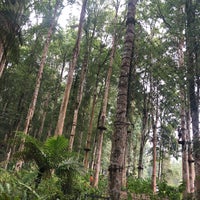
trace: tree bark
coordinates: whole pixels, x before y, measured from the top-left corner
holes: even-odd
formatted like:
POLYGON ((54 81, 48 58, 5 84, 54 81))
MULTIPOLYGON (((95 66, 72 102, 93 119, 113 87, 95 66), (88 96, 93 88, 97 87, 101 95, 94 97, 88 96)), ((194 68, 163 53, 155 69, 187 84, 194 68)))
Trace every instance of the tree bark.
POLYGON ((196 199, 200 199, 200 145, 199 124, 199 97, 197 96, 199 88, 195 81, 199 74, 197 74, 198 69, 195 69, 195 51, 194 53, 195 48, 197 35, 198 31, 193 31, 196 30, 195 17, 195 9, 196 9, 198 8, 197 5, 199 6, 199 2, 197 2, 191 0, 187 0, 186 3, 186 21, 187 19, 186 28, 186 47, 188 74, 189 89, 188 93, 190 102, 190 107, 192 123, 193 141, 194 158, 195 162, 195 193, 196 199), (196 8, 195 7, 195 3, 196 3, 196 8))
POLYGON ((4 55, 0 61, 0 79, 2 76, 3 72, 6 65, 6 57, 5 59, 4 55))
POLYGON ((190 192, 190 193, 194 193, 194 176, 195 178, 194 164, 193 151, 192 146, 191 133, 190 129, 191 131, 191 117, 189 109, 190 110, 188 107, 188 112, 186 113, 187 121, 186 119, 187 124, 188 136, 188 159, 189 175, 189 181, 190 187, 189 185, 190 189, 189 188, 190 192))
POLYGON ((142 178, 143 174, 143 160, 144 148, 147 140, 147 136, 149 133, 149 128, 150 130, 149 123, 149 116, 148 118, 149 110, 149 97, 144 91, 143 97, 144 95, 143 104, 143 110, 142 127, 141 133, 140 146, 139 156, 138 165, 138 178, 142 178))
POLYGON ((156 181, 157 175, 157 143, 158 131, 159 113, 159 101, 158 86, 159 82, 153 80, 153 77, 151 77, 150 81, 150 85, 151 103, 152 126, 153 136, 152 140, 153 144, 153 159, 152 176, 152 190, 154 194, 156 193, 157 179, 156 181))
POLYGON ((45 102, 44 101, 44 106, 43 111, 41 115, 41 124, 37 134, 38 139, 39 138, 41 138, 43 131, 44 126, 46 118, 47 110, 50 100, 50 92, 48 92, 45 102))
POLYGON ((135 12, 137 0, 128 0, 128 8, 127 19, 126 23, 127 27, 126 32, 124 44, 124 53, 122 58, 122 62, 120 75, 119 79, 118 92, 117 103, 116 120, 114 126, 114 132, 112 142, 112 146, 110 162, 109 171, 109 182, 110 196, 112 200, 120 200, 120 195, 122 184, 122 172, 124 167, 124 162, 125 148, 127 137, 127 130, 128 126, 127 119, 127 111, 128 89, 128 85, 130 68, 132 63, 133 50, 134 40, 134 32, 135 16, 135 12))
POLYGON ((157 154, 156 148, 157 142, 157 125, 156 120, 153 125, 153 162, 152 177, 152 188, 154 195, 156 192, 156 173, 157 167, 156 169, 157 154))
POLYGON ((93 126, 94 114, 97 98, 97 90, 99 79, 100 67, 100 63, 98 66, 98 70, 97 75, 96 82, 93 94, 92 106, 90 116, 88 132, 87 131, 86 145, 84 151, 85 149, 84 160, 84 167, 87 171, 88 167, 89 159, 89 153, 91 149, 91 144, 92 130, 93 126))
MULTIPOLYGON (((107 76, 105 86, 102 109, 100 119, 100 123, 98 128, 99 130, 98 132, 97 149, 96 161, 94 173, 94 187, 98 187, 99 175, 101 167, 101 158, 102 152, 103 136, 104 132, 106 129, 106 124, 107 106, 109 97, 110 81, 112 73, 112 70, 113 64, 116 48, 116 30, 114 30, 114 33, 112 43, 112 48, 110 57, 110 61, 107 76)), ((117 0, 116 11, 114 21, 114 27, 117 22, 117 18, 119 5, 119 3, 117 0)))
POLYGON ((182 142, 182 173, 183 183, 184 183, 186 187, 184 192, 183 193, 184 199, 188 198, 187 197, 187 195, 190 191, 189 182, 189 173, 188 162, 188 158, 187 141, 187 134, 186 121, 185 106, 183 105, 181 105, 181 128, 182 142))
POLYGON ((2 43, 0 39, 0 79, 2 75, 5 67, 6 59, 4 53, 4 48, 2 43))
MULTIPOLYGON (((98 65, 96 81, 94 90, 93 95, 92 105, 90 117, 89 124, 88 133, 87 131, 86 145, 84 151, 85 149, 84 162, 84 168, 87 169, 88 169, 89 155, 89 153, 91 149, 91 144, 92 130, 93 126, 94 114, 96 104, 98 93, 98 89, 99 79, 101 78, 99 78, 101 66, 104 65, 105 62, 107 58, 102 62, 104 63, 100 63, 100 60, 98 64, 98 65)), ((102 46, 100 49, 100 55, 101 55, 103 48, 102 46)))
MULTIPOLYGON (((187 134, 188 136, 188 130, 186 124, 186 104, 185 93, 185 89, 184 85, 181 84, 180 87, 180 94, 181 106, 180 110, 181 126, 179 130, 179 137, 181 137, 179 141, 180 144, 181 142, 182 148, 182 175, 183 183, 184 183, 186 187, 184 191, 183 192, 183 198, 186 199, 187 197, 187 195, 190 191, 189 175, 188 156, 188 151, 187 146, 188 140, 187 134)), ((178 61, 180 70, 184 71, 184 55, 183 51, 184 45, 184 40, 182 37, 179 42, 178 53, 178 61)))
POLYGON ((87 68, 88 62, 88 53, 90 52, 87 52, 85 56, 85 57, 82 68, 81 73, 79 86, 77 95, 75 108, 74 113, 73 119, 71 132, 70 136, 69 145, 69 150, 72 151, 74 140, 75 135, 76 131, 78 116, 80 106, 82 101, 84 85, 87 68))
POLYGON ((73 80, 73 76, 74 70, 76 66, 80 50, 80 45, 82 34, 82 30, 85 18, 86 10, 87 0, 84 0, 83 2, 81 11, 80 15, 78 31, 75 47, 74 47, 72 59, 69 66, 67 81, 64 94, 62 101, 62 103, 60 109, 58 120, 55 132, 55 136, 62 135, 63 131, 64 123, 66 115, 67 108, 69 100, 69 97, 73 80))
POLYGON ((84 57, 83 62, 83 64, 80 77, 80 81, 77 95, 75 108, 71 132, 70 136, 69 149, 71 151, 73 147, 73 145, 75 134, 76 129, 77 125, 78 114, 81 103, 82 102, 83 92, 85 80, 88 64, 89 56, 91 51, 92 43, 94 37, 96 26, 94 26, 92 33, 92 34, 91 38, 88 38, 88 29, 86 32, 86 48, 84 57))

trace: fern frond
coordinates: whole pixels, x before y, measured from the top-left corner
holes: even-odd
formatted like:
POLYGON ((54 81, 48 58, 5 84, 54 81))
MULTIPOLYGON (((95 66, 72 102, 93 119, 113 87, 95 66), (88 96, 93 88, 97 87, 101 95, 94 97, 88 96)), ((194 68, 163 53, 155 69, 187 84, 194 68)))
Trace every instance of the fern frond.
POLYGON ((44 148, 43 146, 45 153, 46 153, 49 160, 54 166, 56 166, 66 158, 69 157, 69 153, 67 149, 68 149, 68 140, 63 136, 59 136, 57 137, 52 137, 48 139, 47 140, 44 145, 44 148))

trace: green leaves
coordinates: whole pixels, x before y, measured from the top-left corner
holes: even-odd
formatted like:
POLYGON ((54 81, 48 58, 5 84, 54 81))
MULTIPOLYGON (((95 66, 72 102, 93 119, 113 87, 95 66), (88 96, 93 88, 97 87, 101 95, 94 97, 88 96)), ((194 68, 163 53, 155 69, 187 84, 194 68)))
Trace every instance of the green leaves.
POLYGON ((24 135, 21 133, 17 135, 21 138, 25 140, 25 146, 23 151, 19 153, 18 152, 18 156, 22 158, 25 162, 30 161, 35 161, 35 162, 39 168, 43 167, 47 170, 54 169, 58 167, 60 163, 67 160, 70 156, 70 152, 67 151, 68 147, 68 141, 64 136, 52 137, 48 138, 44 143, 44 144, 39 141, 36 139, 28 135, 24 135))
POLYGON ((48 160, 52 166, 57 167, 59 164, 61 162, 67 158, 68 158, 70 154, 67 150, 68 146, 68 140, 63 136, 60 136, 56 137, 52 137, 48 138, 44 144, 43 148, 44 150, 45 155, 47 156, 48 160))

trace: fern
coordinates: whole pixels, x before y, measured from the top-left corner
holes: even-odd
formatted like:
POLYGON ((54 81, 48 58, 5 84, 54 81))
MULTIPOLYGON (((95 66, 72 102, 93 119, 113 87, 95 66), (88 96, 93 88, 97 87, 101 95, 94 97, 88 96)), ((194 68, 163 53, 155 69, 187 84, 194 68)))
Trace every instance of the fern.
POLYGON ((73 187, 73 183, 77 174, 78 174, 82 171, 81 168, 83 168, 78 162, 71 157, 71 153, 67 151, 68 147, 68 140, 64 136, 52 137, 48 138, 43 144, 36 139, 30 136, 19 133, 19 137, 25 141, 25 146, 23 151, 18 153, 18 156, 22 158, 26 162, 34 161, 38 168, 38 173, 35 179, 35 189, 37 189, 42 180, 47 174, 50 178, 52 169, 60 180, 63 193, 71 193, 73 187))
POLYGON ((50 163, 51 163, 52 167, 57 167, 60 162, 62 162, 62 160, 68 157, 69 157, 69 152, 67 152, 68 144, 68 140, 63 136, 60 136, 56 137, 52 137, 47 139, 45 143, 43 148, 48 158, 50 163))

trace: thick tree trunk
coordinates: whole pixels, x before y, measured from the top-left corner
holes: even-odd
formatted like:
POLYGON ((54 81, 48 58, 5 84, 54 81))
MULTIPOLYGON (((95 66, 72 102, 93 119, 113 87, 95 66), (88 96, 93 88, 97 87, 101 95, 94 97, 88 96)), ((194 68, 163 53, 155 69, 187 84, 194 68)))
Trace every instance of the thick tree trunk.
POLYGON ((124 157, 124 161, 123 165, 124 167, 122 171, 122 188, 126 188, 127 184, 127 170, 126 172, 127 168, 127 164, 128 152, 128 143, 129 131, 127 131, 127 138, 125 148, 124 152, 125 150, 124 157))
POLYGON ((127 173, 127 178, 130 174, 131 170, 132 153, 133 145, 132 134, 131 130, 128 130, 127 140, 128 142, 127 141, 128 147, 126 148, 128 148, 127 163, 127 171, 126 169, 127 173))
POLYGON ((127 137, 127 130, 128 126, 127 119, 127 110, 128 88, 128 84, 130 68, 132 63, 133 50, 134 40, 134 32, 135 16, 135 12, 137 0, 128 0, 128 7, 127 20, 126 24, 127 26, 124 44, 124 53, 122 58, 122 62, 120 75, 119 79, 118 92, 117 104, 116 119, 114 126, 114 132, 112 142, 112 146, 110 162, 109 171, 109 183, 110 195, 112 200, 120 200, 120 195, 122 184, 122 172, 124 167, 124 162, 125 148, 127 137))
POLYGON ((197 2, 191 0, 187 0, 186 3, 186 15, 187 19, 186 34, 186 49, 187 57, 188 75, 189 89, 188 94, 189 92, 190 108, 192 121, 193 143, 193 148, 195 164, 195 190, 196 199, 200 199, 200 147, 200 143, 199 122, 199 97, 197 96, 199 88, 198 89, 198 84, 196 84, 196 79, 199 78, 197 72, 199 72, 200 71, 196 68, 195 70, 195 63, 196 63, 194 50, 195 50, 197 34, 199 34, 199 31, 195 31, 197 26, 196 27, 195 18, 195 9, 197 9, 198 9, 199 4, 198 0, 197 2), (195 2, 196 4, 196 8, 195 7, 195 2))
POLYGON ((74 70, 76 66, 80 50, 80 45, 82 34, 82 30, 85 18, 86 10, 87 0, 84 0, 82 6, 79 22, 79 24, 77 38, 73 53, 73 56, 69 66, 67 81, 64 94, 62 101, 62 103, 60 109, 58 120, 55 132, 55 136, 62 135, 63 131, 64 124, 69 98, 70 93, 73 80, 73 76, 74 70))
MULTIPOLYGON (((58 13, 58 9, 60 5, 59 0, 56 3, 54 13, 52 18, 52 22, 49 29, 44 47, 41 61, 37 77, 35 88, 31 103, 30 104, 26 118, 24 131, 23 129, 24 134, 28 134, 28 129, 34 114, 37 100, 42 78, 44 67, 46 60, 47 55, 51 39, 52 33, 57 21, 58 13)), ((18 170, 20 169, 22 165, 22 161, 18 161, 16 165, 16 170, 18 170)), ((22 141, 20 148, 20 150, 23 150, 25 141, 22 141)))

